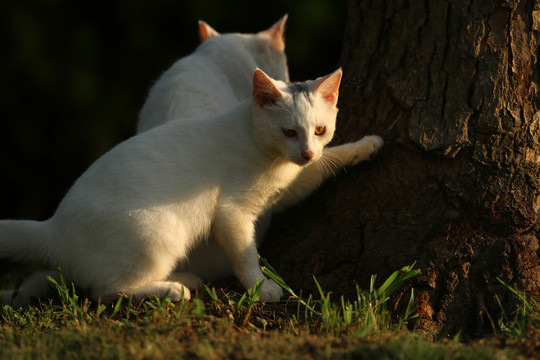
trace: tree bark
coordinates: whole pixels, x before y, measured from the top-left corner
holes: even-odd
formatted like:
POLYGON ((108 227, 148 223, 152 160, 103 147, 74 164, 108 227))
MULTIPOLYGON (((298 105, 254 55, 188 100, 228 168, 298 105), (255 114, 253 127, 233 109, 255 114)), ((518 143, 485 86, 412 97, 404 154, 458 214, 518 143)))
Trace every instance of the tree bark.
MULTIPOLYGON (((336 143, 353 141, 367 134, 379 134, 385 138, 385 148, 373 162, 350 169, 324 186, 297 208, 276 216, 262 252, 293 287, 314 292, 312 274, 322 283, 323 288, 336 294, 354 295, 354 280, 365 288, 372 273, 381 279, 402 266, 416 263, 423 273, 408 285, 414 287, 420 314, 419 325, 435 330, 463 331, 468 334, 480 334, 492 331, 500 313, 499 300, 508 314, 515 308, 515 298, 496 279, 501 278, 517 289, 536 297, 540 294, 539 228, 540 186, 540 118, 538 44, 540 25, 540 0, 493 1, 471 0, 387 1, 349 0, 348 20, 341 60, 344 71, 336 143)), ((397 309, 400 305, 399 295, 395 300, 397 309)))

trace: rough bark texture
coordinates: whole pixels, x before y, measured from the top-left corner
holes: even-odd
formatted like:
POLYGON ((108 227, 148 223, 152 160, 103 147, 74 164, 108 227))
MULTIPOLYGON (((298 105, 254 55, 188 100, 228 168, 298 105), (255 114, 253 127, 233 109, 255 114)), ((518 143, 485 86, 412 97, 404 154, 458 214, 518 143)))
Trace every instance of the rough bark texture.
POLYGON ((298 207, 277 216, 262 251, 293 287, 313 291, 312 273, 333 294, 353 295, 353 280, 365 287, 371 274, 377 274, 381 279, 400 267, 416 262, 423 274, 408 285, 415 287, 416 301, 420 308, 420 325, 437 330, 463 331, 469 334, 489 333, 500 312, 497 298, 510 313, 516 300, 497 280, 497 276, 533 296, 540 294, 539 228, 540 186, 540 125, 538 41, 540 26, 540 1, 444 0, 406 1, 350 0, 341 62, 344 69, 336 143, 351 141, 367 134, 379 134, 385 138, 385 148, 375 161, 352 169, 332 180, 298 207))

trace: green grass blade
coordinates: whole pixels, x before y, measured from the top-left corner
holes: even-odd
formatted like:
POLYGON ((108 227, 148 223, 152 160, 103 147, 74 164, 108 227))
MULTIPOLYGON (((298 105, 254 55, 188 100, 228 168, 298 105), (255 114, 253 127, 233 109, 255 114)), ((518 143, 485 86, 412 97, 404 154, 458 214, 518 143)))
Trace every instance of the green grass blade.
POLYGON ((123 297, 119 297, 119 298, 116 303, 109 317, 112 319, 113 318, 119 313, 122 308, 121 307, 123 301, 123 297))
POLYGON ((390 275, 380 287, 376 290, 376 294, 378 298, 382 301, 386 301, 388 297, 400 288, 405 281, 420 274, 420 270, 415 270, 414 268, 415 262, 411 266, 406 266, 395 272, 390 275))

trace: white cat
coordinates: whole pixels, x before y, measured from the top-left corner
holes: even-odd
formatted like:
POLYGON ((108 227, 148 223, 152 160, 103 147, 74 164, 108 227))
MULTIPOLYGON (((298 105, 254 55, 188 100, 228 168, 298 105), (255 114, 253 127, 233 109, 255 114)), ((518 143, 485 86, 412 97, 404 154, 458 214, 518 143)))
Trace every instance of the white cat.
MULTIPOLYGON (((139 116, 138 131, 139 133, 169 121, 198 117, 196 118, 218 115, 251 96, 253 70, 259 68, 275 79, 289 81, 287 61, 284 51, 285 45, 283 37, 287 14, 267 30, 254 34, 243 34, 235 33, 221 35, 215 30, 203 21, 199 21, 199 31, 202 45, 191 55, 179 60, 163 74, 152 88, 139 116)), ((217 242, 211 238, 206 242, 198 244, 192 248, 186 261, 179 265, 178 270, 192 273, 198 276, 191 278, 190 285, 196 288, 201 287, 204 281, 220 279, 230 276, 233 272, 230 263, 217 242)), ((257 224, 258 241, 262 240, 262 235, 270 223, 270 214, 265 214, 257 224)))
MULTIPOLYGON (((254 225, 257 217, 279 201, 296 201, 313 191, 334 169, 371 158, 384 144, 379 136, 368 136, 356 142, 324 149, 334 134, 341 70, 313 81, 291 84, 273 80, 260 70, 253 73, 253 96, 224 114, 204 119, 188 119, 164 124, 121 143, 95 162, 75 183, 61 202, 53 217, 43 222, 7 220, 0 221, 0 257, 43 263, 54 268, 61 267, 68 279, 89 291, 91 298, 108 302, 123 294, 141 298, 153 293, 162 296, 167 294, 174 302, 191 296, 184 281, 189 281, 190 277, 172 273, 176 264, 186 258, 191 248, 211 236, 219 243, 232 265, 235 274, 245 288, 250 288, 258 281, 265 280, 260 295, 261 300, 278 300, 282 294, 281 288, 271 280, 266 280, 260 270, 254 236, 254 225)), ((11 291, 3 292, 3 302, 27 302, 31 296, 42 296, 46 285, 39 273, 24 283, 16 296, 11 291)))
POLYGON ((179 60, 161 76, 151 89, 139 116, 137 131, 139 133, 166 122, 183 118, 205 117, 219 114, 251 96, 252 86, 251 80, 254 69, 259 68, 275 79, 288 81, 289 77, 283 35, 287 14, 267 30, 254 34, 229 33, 221 35, 203 21, 198 22, 202 44, 190 55, 179 60))

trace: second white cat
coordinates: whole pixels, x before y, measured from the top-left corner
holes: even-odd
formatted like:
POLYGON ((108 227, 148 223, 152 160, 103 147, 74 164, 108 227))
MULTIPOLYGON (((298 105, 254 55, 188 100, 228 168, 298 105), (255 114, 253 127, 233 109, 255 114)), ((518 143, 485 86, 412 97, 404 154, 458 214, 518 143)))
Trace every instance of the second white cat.
POLYGON ((139 116, 137 131, 139 133, 161 124, 178 119, 212 116, 219 114, 251 96, 252 86, 251 78, 254 70, 258 67, 274 79, 289 81, 287 61, 284 51, 285 47, 283 36, 287 14, 268 29, 255 34, 244 34, 236 33, 220 34, 203 21, 199 22, 200 35, 203 42, 192 54, 179 60, 161 76, 151 89, 139 116))

